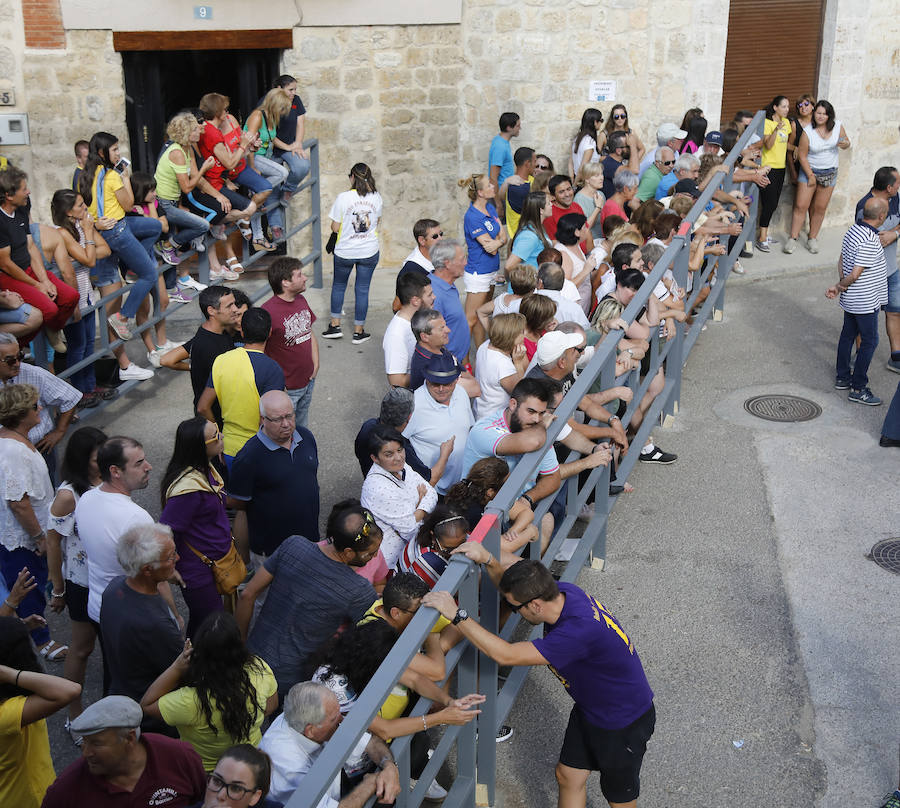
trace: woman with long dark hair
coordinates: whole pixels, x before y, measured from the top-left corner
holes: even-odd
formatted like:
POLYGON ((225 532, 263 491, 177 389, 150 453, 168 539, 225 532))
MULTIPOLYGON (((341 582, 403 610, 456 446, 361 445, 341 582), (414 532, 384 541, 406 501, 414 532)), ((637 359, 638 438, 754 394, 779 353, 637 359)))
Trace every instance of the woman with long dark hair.
POLYGON ((687 129, 688 133, 687 138, 684 140, 681 153, 686 153, 695 154, 701 149, 704 143, 708 122, 703 116, 697 116, 692 118, 687 129))
POLYGON ((759 190, 759 231, 756 247, 764 252, 769 252, 774 242, 767 237, 769 224, 778 204, 786 173, 787 153, 788 143, 793 131, 793 125, 787 117, 790 107, 788 97, 781 95, 775 97, 766 108, 766 119, 764 125, 761 166, 769 168, 768 177, 771 183, 759 190))
MULTIPOLYGON (((74 513, 78 500, 87 490, 100 484, 101 480, 97 460, 97 450, 108 439, 105 433, 95 427, 81 427, 72 433, 67 444, 61 467, 62 483, 51 506, 47 534, 47 560, 52 588, 50 609, 58 614, 66 607, 69 612, 71 639, 63 670, 64 677, 81 685, 84 683, 87 661, 94 648, 97 632, 95 625, 87 616, 88 584, 87 556, 77 531, 74 513)), ((84 711, 79 697, 69 705, 69 722, 84 711)))
POLYGON ((505 264, 506 272, 521 264, 537 267, 537 257, 541 251, 550 246, 542 221, 552 215, 552 201, 550 195, 542 191, 538 192, 531 191, 525 200, 518 228, 510 246, 510 251, 505 264))
POLYGON ((190 742, 200 756, 207 771, 212 771, 223 752, 236 743, 247 742, 257 746, 261 739, 261 724, 266 716, 278 707, 277 686, 274 675, 266 662, 250 653, 243 642, 236 621, 225 612, 208 615, 196 633, 194 643, 187 640, 182 654, 150 685, 140 703, 145 715, 176 727, 182 740, 190 742))
POLYGON ((224 806, 231 808, 249 808, 254 805, 262 808, 274 804, 265 799, 270 790, 272 767, 271 760, 266 753, 249 744, 238 744, 227 749, 219 759, 214 768, 207 776, 206 796, 201 808, 220 808, 224 806), (240 793, 239 798, 231 795, 236 793, 240 793))
POLYGON ((369 286, 380 256, 379 238, 377 228, 382 215, 383 203, 370 168, 364 163, 355 163, 350 172, 350 189, 339 194, 332 206, 330 213, 334 260, 333 279, 330 302, 330 322, 323 334, 324 339, 342 338, 341 323, 342 308, 350 273, 356 268, 353 344, 361 344, 372 337, 364 329, 368 306, 369 286))
POLYGON ((45 720, 81 694, 81 686, 66 679, 43 673, 32 646, 28 631, 22 621, 15 617, 0 617, 0 751, 0 805, 18 808, 39 808, 47 789, 55 778, 45 720))
POLYGON ((598 145, 598 134, 602 131, 603 115, 599 109, 593 108, 587 108, 583 113, 579 129, 572 141, 570 165, 570 175, 575 181, 583 164, 591 162, 598 163, 600 159, 600 149, 598 145))
POLYGON ((232 545, 231 529, 225 509, 224 481, 210 460, 223 452, 223 441, 217 425, 199 416, 180 422, 176 432, 174 450, 161 482, 161 523, 171 526, 179 558, 175 566, 184 581, 183 595, 189 610, 187 637, 193 637, 198 627, 209 614, 223 610, 222 597, 219 593, 210 566, 202 560, 200 553, 215 562, 228 555, 232 545))
POLYGON ((642 159, 646 151, 642 142, 632 127, 630 127, 628 113, 626 107, 622 104, 615 104, 610 111, 610 115, 606 122, 604 132, 605 136, 602 146, 607 143, 611 134, 617 131, 623 131, 626 135, 631 134, 634 138, 634 146, 638 155, 638 163, 642 159))
MULTIPOLYGON (((145 217, 127 217, 126 212, 132 209, 135 203, 128 166, 121 167, 118 138, 106 132, 97 132, 91 137, 89 157, 79 180, 79 191, 95 221, 95 227, 101 231, 114 256, 121 259, 126 268, 134 272, 137 278, 119 311, 110 313, 107 318, 110 326, 120 339, 129 340, 140 305, 157 283, 157 264, 149 257, 163 229, 159 220, 145 217)), ((98 285, 110 285, 119 279, 115 262, 107 260, 96 271, 98 285)))

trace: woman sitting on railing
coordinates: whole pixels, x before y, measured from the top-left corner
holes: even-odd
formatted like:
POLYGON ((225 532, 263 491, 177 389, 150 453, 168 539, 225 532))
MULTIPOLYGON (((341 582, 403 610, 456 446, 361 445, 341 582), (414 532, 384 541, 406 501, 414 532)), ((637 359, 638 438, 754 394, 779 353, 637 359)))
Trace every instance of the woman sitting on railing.
POLYGON ((259 138, 260 145, 255 152, 249 155, 250 166, 265 179, 269 181, 274 189, 267 207, 267 215, 273 238, 276 242, 284 240, 284 215, 279 188, 289 176, 289 169, 284 163, 276 161, 273 157, 277 129, 280 121, 291 108, 291 99, 282 88, 274 88, 267 93, 260 106, 251 113, 244 126, 245 131, 259 138))

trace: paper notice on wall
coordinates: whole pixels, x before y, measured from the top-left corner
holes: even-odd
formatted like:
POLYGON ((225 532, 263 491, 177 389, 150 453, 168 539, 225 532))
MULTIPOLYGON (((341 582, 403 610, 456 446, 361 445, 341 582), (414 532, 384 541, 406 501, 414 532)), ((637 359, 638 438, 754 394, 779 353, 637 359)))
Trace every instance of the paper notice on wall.
POLYGON ((616 100, 616 80, 592 80, 589 86, 589 96, 588 100, 594 102, 611 102, 616 100))

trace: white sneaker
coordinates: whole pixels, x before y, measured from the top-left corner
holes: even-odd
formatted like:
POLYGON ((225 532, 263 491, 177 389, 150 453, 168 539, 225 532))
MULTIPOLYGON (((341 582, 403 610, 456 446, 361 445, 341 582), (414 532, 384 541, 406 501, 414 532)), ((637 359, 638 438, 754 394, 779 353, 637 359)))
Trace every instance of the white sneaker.
POLYGON ((205 244, 205 240, 203 236, 199 236, 191 240, 190 245, 197 253, 205 252, 206 248, 205 244))
POLYGON ((157 348, 156 350, 147 352, 147 357, 150 364, 155 368, 161 367, 161 363, 160 358, 162 354, 161 348, 157 348))
POLYGON ((217 272, 212 270, 210 272, 210 278, 212 281, 221 280, 225 280, 232 281, 240 279, 240 274, 231 270, 224 268, 217 272))
POLYGON ((158 346, 157 351, 160 356, 174 349, 183 345, 184 343, 183 341, 179 342, 175 342, 168 339, 163 345, 158 346))
POLYGON ((434 779, 425 793, 425 798, 431 800, 442 800, 447 797, 448 792, 434 779))
POLYGON ((138 366, 134 363, 132 363, 125 369, 119 368, 119 377, 121 381, 134 380, 145 380, 151 378, 154 374, 152 370, 138 366))
POLYGON ((745 270, 739 260, 736 260, 731 270, 736 274, 742 275, 745 274, 745 270))
POLYGON ((202 291, 206 289, 207 285, 203 284, 189 276, 182 278, 177 278, 177 287, 180 289, 193 289, 197 291, 202 291))

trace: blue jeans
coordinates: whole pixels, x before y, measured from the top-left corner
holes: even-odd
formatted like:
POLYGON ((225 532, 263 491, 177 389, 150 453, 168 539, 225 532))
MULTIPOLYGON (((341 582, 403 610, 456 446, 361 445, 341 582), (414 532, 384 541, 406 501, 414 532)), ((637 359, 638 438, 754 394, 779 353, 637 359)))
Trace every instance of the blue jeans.
MULTIPOLYGON (((69 368, 93 353, 96 329, 96 312, 93 311, 84 315, 80 321, 68 323, 64 329, 68 347, 66 355, 66 367, 69 368)), ((96 386, 96 379, 93 363, 71 375, 67 381, 82 393, 90 393, 96 386)))
POLYGON ((308 428, 308 415, 314 387, 315 383, 315 379, 310 379, 306 387, 302 388, 285 390, 294 405, 295 419, 296 425, 301 427, 308 428))
MULTIPOLYGON (((43 616, 46 605, 44 593, 48 578, 48 568, 45 556, 39 556, 32 551, 25 548, 9 550, 0 545, 0 571, 7 589, 11 590, 20 571, 26 566, 33 576, 37 585, 25 595, 16 610, 17 617, 24 618, 36 614, 43 616)), ((43 627, 30 632, 35 645, 43 645, 50 640, 49 628, 43 627)))
POLYGON ((368 307, 368 294, 372 276, 379 260, 380 253, 376 252, 373 256, 360 259, 346 259, 334 254, 333 273, 333 280, 330 303, 331 317, 336 320, 340 319, 346 289, 351 271, 356 267, 356 276, 354 288, 355 294, 355 314, 354 325, 359 326, 364 325, 368 307))
POLYGON ((283 162, 289 168, 289 173, 287 178, 284 183, 284 190, 292 193, 296 191, 302 181, 310 173, 310 161, 293 152, 287 152, 277 156, 277 159, 283 162))
POLYGON ((849 380, 852 390, 860 390, 868 386, 867 372, 878 343, 878 311, 868 314, 853 314, 845 311, 843 327, 839 339, 837 351, 836 378, 843 381, 849 380), (850 371, 850 360, 851 350, 857 336, 861 339, 852 375, 850 371))
POLYGON ((187 245, 195 238, 203 236, 209 231, 209 222, 199 216, 179 208, 177 202, 159 198, 159 204, 170 225, 170 235, 174 228, 176 233, 170 236, 170 241, 176 248, 187 245))
POLYGON ((267 200, 265 209, 270 227, 284 229, 284 213, 280 203, 281 195, 279 186, 283 184, 288 174, 288 169, 281 163, 263 156, 255 155, 254 162, 258 173, 271 184, 274 190, 267 200))
POLYGON ((111 230, 103 231, 103 235, 116 257, 120 258, 127 268, 132 270, 138 277, 121 308, 122 317, 134 318, 141 303, 150 291, 157 285, 157 263, 150 258, 153 245, 161 234, 161 223, 155 219, 144 217, 125 217, 111 230))

